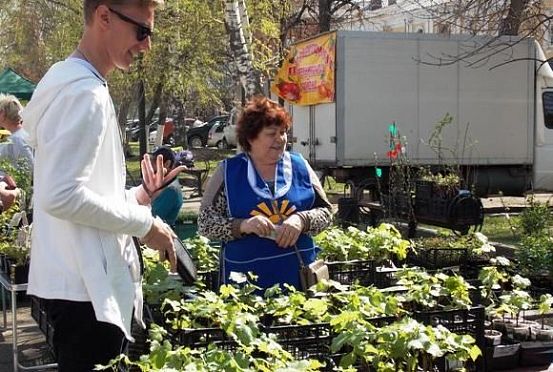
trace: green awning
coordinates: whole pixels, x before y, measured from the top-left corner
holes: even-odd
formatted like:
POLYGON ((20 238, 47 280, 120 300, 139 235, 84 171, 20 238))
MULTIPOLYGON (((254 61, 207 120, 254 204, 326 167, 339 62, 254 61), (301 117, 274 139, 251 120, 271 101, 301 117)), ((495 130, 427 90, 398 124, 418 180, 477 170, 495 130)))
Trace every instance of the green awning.
POLYGON ((16 72, 10 68, 6 68, 0 75, 0 93, 11 94, 22 100, 30 100, 31 97, 36 86, 34 83, 20 75, 16 72))

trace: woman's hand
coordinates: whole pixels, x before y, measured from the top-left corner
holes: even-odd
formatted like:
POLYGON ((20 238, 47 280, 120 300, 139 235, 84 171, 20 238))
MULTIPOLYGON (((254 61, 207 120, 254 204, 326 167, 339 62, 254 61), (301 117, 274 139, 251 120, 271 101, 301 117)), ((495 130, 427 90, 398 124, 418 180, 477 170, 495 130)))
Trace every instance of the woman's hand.
POLYGON ((291 214, 276 230, 277 232, 275 241, 278 246, 283 247, 292 247, 297 241, 300 235, 304 228, 302 219, 296 214, 291 214))
POLYGON ((240 225, 240 232, 243 234, 255 234, 262 237, 268 236, 272 234, 275 230, 275 225, 267 218, 263 216, 259 215, 244 220, 240 225))
POLYGON ((140 204, 145 205, 150 204, 153 199, 161 192, 167 182, 176 177, 179 173, 188 168, 183 165, 176 167, 169 172, 163 166, 163 155, 158 155, 156 159, 156 172, 152 164, 149 154, 145 154, 141 162, 142 184, 138 190, 137 199, 140 204))

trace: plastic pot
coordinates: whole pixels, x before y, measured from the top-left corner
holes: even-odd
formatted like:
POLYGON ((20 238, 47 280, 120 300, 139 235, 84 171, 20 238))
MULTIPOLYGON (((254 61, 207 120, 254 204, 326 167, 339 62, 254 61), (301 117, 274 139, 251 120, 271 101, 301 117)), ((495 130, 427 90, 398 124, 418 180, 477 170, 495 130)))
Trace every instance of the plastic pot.
POLYGON ((484 331, 485 343, 486 346, 496 346, 500 344, 501 342, 502 334, 503 336, 502 332, 495 330, 491 329, 493 330, 486 330, 484 331))
POLYGON ((537 326, 539 327, 532 327, 531 330, 531 339, 538 341, 553 341, 553 328, 549 326, 545 326, 542 330, 541 326, 537 326))

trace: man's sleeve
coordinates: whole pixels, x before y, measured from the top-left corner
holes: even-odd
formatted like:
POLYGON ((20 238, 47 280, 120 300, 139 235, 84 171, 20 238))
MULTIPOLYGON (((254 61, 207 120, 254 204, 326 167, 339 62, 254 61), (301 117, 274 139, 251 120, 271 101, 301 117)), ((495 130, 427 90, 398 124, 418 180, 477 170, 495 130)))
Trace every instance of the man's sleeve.
MULTIPOLYGON (((47 181, 41 180, 40 197, 36 201, 46 212, 57 218, 62 219, 108 231, 128 234, 141 237, 148 232, 153 222, 149 208, 128 202, 124 198, 103 196, 91 190, 87 185, 98 157, 107 126, 106 106, 110 104, 108 94, 100 93, 82 88, 63 97, 63 105, 59 102, 50 109, 57 110, 57 119, 42 123, 40 129, 42 158, 40 160, 42 175, 51 175, 47 181)), ((109 178, 104 182, 112 182, 109 178)))

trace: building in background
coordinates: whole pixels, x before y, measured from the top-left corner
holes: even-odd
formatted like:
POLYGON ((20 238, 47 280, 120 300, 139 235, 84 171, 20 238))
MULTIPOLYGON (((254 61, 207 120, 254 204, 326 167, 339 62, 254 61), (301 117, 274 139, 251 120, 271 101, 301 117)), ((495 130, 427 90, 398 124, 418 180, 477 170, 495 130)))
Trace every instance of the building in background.
MULTIPOLYGON (((498 35, 503 20, 506 16, 506 1, 486 0, 475 1, 453 0, 360 0, 358 4, 362 10, 362 18, 352 18, 348 24, 344 24, 344 29, 369 31, 388 32, 458 34, 498 35)), ((526 21, 521 25, 518 35, 523 36, 532 36, 539 41, 548 58, 553 57, 553 23, 550 19, 553 15, 553 0, 543 0, 541 1, 533 2, 524 17, 526 21)))

